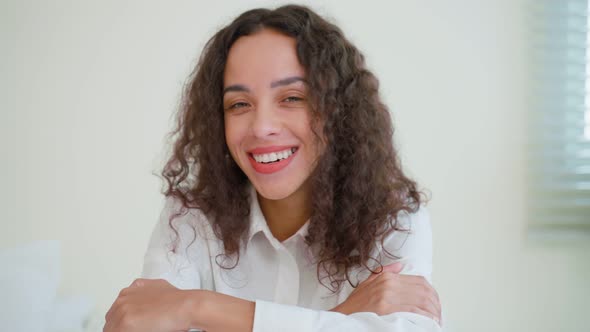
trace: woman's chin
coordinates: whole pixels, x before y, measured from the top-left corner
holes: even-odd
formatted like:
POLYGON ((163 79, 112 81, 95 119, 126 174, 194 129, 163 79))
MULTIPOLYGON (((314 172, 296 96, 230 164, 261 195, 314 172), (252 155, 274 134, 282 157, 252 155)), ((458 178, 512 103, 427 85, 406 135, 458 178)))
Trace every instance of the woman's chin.
POLYGON ((256 190, 259 196, 267 200, 281 200, 286 198, 290 196, 291 193, 284 190, 280 190, 263 188, 256 188, 256 190))
POLYGON ((291 196, 294 191, 289 188, 289 186, 284 185, 280 185, 275 183, 271 185, 263 185, 255 183, 254 182, 254 186, 259 196, 267 200, 281 200, 291 196))

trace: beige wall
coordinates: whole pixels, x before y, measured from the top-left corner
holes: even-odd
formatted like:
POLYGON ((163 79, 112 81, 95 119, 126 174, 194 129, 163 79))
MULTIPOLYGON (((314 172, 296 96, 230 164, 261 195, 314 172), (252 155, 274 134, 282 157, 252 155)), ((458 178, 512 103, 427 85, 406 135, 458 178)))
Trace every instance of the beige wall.
MULTIPOLYGON (((0 142, 2 158, 0 196, 1 248, 37 239, 59 239, 64 249, 62 294, 88 293, 97 301, 97 312, 106 310, 119 292, 138 275, 148 236, 161 208, 160 181, 150 173, 158 171, 167 130, 183 84, 205 39, 245 8, 269 4, 261 1, 183 1, 172 3, 117 2, 39 1, 24 2, 10 0, 0 3, 0 142)), ((434 230, 434 282, 441 295, 451 331, 587 331, 590 266, 588 241, 544 243, 526 240, 525 147, 529 66, 529 8, 526 0, 492 0, 400 1, 364 2, 321 1, 313 7, 332 18, 366 54, 368 63, 382 81, 382 95, 390 106, 397 126, 396 138, 408 171, 433 193, 430 208, 434 230)))

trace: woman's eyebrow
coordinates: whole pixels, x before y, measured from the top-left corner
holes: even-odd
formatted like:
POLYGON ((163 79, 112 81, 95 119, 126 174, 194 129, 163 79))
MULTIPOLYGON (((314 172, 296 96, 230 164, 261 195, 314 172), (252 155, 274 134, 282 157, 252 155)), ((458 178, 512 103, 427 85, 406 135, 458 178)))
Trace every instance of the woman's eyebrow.
MULTIPOLYGON (((292 84, 296 82, 302 82, 307 84, 306 80, 299 76, 294 76, 290 77, 271 82, 270 87, 275 88, 280 86, 284 86, 292 84)), ((227 92, 235 91, 236 92, 250 92, 250 89, 244 85, 240 84, 236 84, 225 87, 223 90, 223 96, 227 92)))
POLYGON ((280 86, 290 85, 290 84, 301 81, 302 82, 306 84, 307 84, 306 80, 304 78, 297 76, 291 76, 293 77, 288 77, 277 81, 271 82, 271 83, 270 87, 273 88, 280 86))
POLYGON ((246 86, 239 84, 234 84, 236 85, 231 85, 223 89, 223 94, 221 95, 225 95, 226 92, 234 91, 239 92, 250 92, 250 91, 246 86))

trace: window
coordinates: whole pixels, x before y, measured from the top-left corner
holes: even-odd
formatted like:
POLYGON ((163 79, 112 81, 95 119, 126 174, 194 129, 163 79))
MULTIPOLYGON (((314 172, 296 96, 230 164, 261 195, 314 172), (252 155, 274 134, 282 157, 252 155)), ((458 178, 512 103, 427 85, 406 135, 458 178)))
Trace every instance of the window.
POLYGON ((588 13, 588 0, 542 0, 534 2, 533 62, 531 134, 529 162, 530 167, 529 186, 530 235, 555 237, 560 236, 589 238, 590 232, 590 79, 590 59, 587 50, 590 39, 588 13))

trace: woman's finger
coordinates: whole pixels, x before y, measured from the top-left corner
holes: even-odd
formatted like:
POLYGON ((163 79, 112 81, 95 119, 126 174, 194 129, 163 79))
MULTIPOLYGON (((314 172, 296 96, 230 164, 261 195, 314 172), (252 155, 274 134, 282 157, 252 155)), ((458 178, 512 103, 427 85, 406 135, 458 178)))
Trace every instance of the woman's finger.
POLYGON ((392 306, 409 305, 416 307, 425 312, 429 312, 429 317, 433 316, 440 317, 440 307, 430 289, 425 290, 423 285, 405 284, 401 283, 398 275, 383 274, 375 285, 382 290, 378 292, 386 297, 388 302, 392 304, 392 306))
POLYGON ((436 298, 434 289, 429 285, 416 285, 413 284, 409 285, 401 285, 403 290, 400 297, 401 298, 405 299, 405 301, 420 307, 424 310, 431 312, 437 316, 440 316, 441 310, 440 304, 436 298))
POLYGON ((435 298, 435 302, 439 311, 439 313, 442 313, 442 308, 440 300, 438 293, 434 287, 432 287, 432 289, 434 293, 435 298))
POLYGON ((391 264, 383 266, 383 272, 388 272, 399 273, 403 270, 404 266, 404 264, 400 262, 396 262, 391 264))
POLYGON ((143 279, 135 279, 131 284, 129 287, 129 288, 140 287, 144 286, 145 283, 143 279))
POLYGON ((404 305, 409 304, 414 307, 421 309, 423 311, 428 313, 427 317, 436 317, 440 319, 440 311, 435 304, 431 297, 426 297, 419 295, 418 296, 419 292, 415 291, 405 291, 400 297, 404 305))
POLYGON ((441 308, 440 301, 439 301, 437 292, 436 291, 427 281, 424 285, 420 286, 415 286, 422 290, 423 291, 417 290, 418 294, 421 294, 422 297, 428 298, 429 301, 436 310, 436 311, 440 316, 441 308))
POLYGON ((126 313, 125 314, 124 308, 121 307, 116 310, 113 311, 110 317, 110 327, 116 331, 120 331, 123 326, 123 320, 126 313))
POLYGON ((371 272, 371 275, 366 279, 362 282, 360 283, 362 284, 366 284, 370 283, 380 276, 385 271, 385 267, 382 267, 380 270, 382 271, 371 272))
POLYGON ((410 305, 400 305, 396 307, 396 312, 400 312, 401 311, 415 313, 432 319, 438 322, 439 321, 437 316, 416 306, 410 305))
POLYGON ((118 303, 118 299, 120 298, 117 298, 113 304, 111 306, 105 315, 105 321, 107 321, 108 322, 111 318, 114 310, 118 303))
POLYGON ((423 310, 428 312, 432 314, 431 315, 435 317, 440 318, 440 312, 433 302, 432 299, 428 298, 429 299, 422 299, 418 302, 417 306, 423 310))
POLYGON ((398 273, 403 269, 404 265, 404 264, 400 262, 395 263, 383 266, 382 267, 380 272, 372 272, 370 276, 365 280, 360 284, 366 284, 370 283, 384 273, 398 273))
POLYGON ((439 298, 438 294, 434 288, 425 278, 421 276, 405 275, 398 275, 399 283, 403 285, 402 287, 408 289, 410 288, 415 289, 416 294, 421 294, 426 297, 428 297, 439 313, 441 312, 441 307, 439 298))

